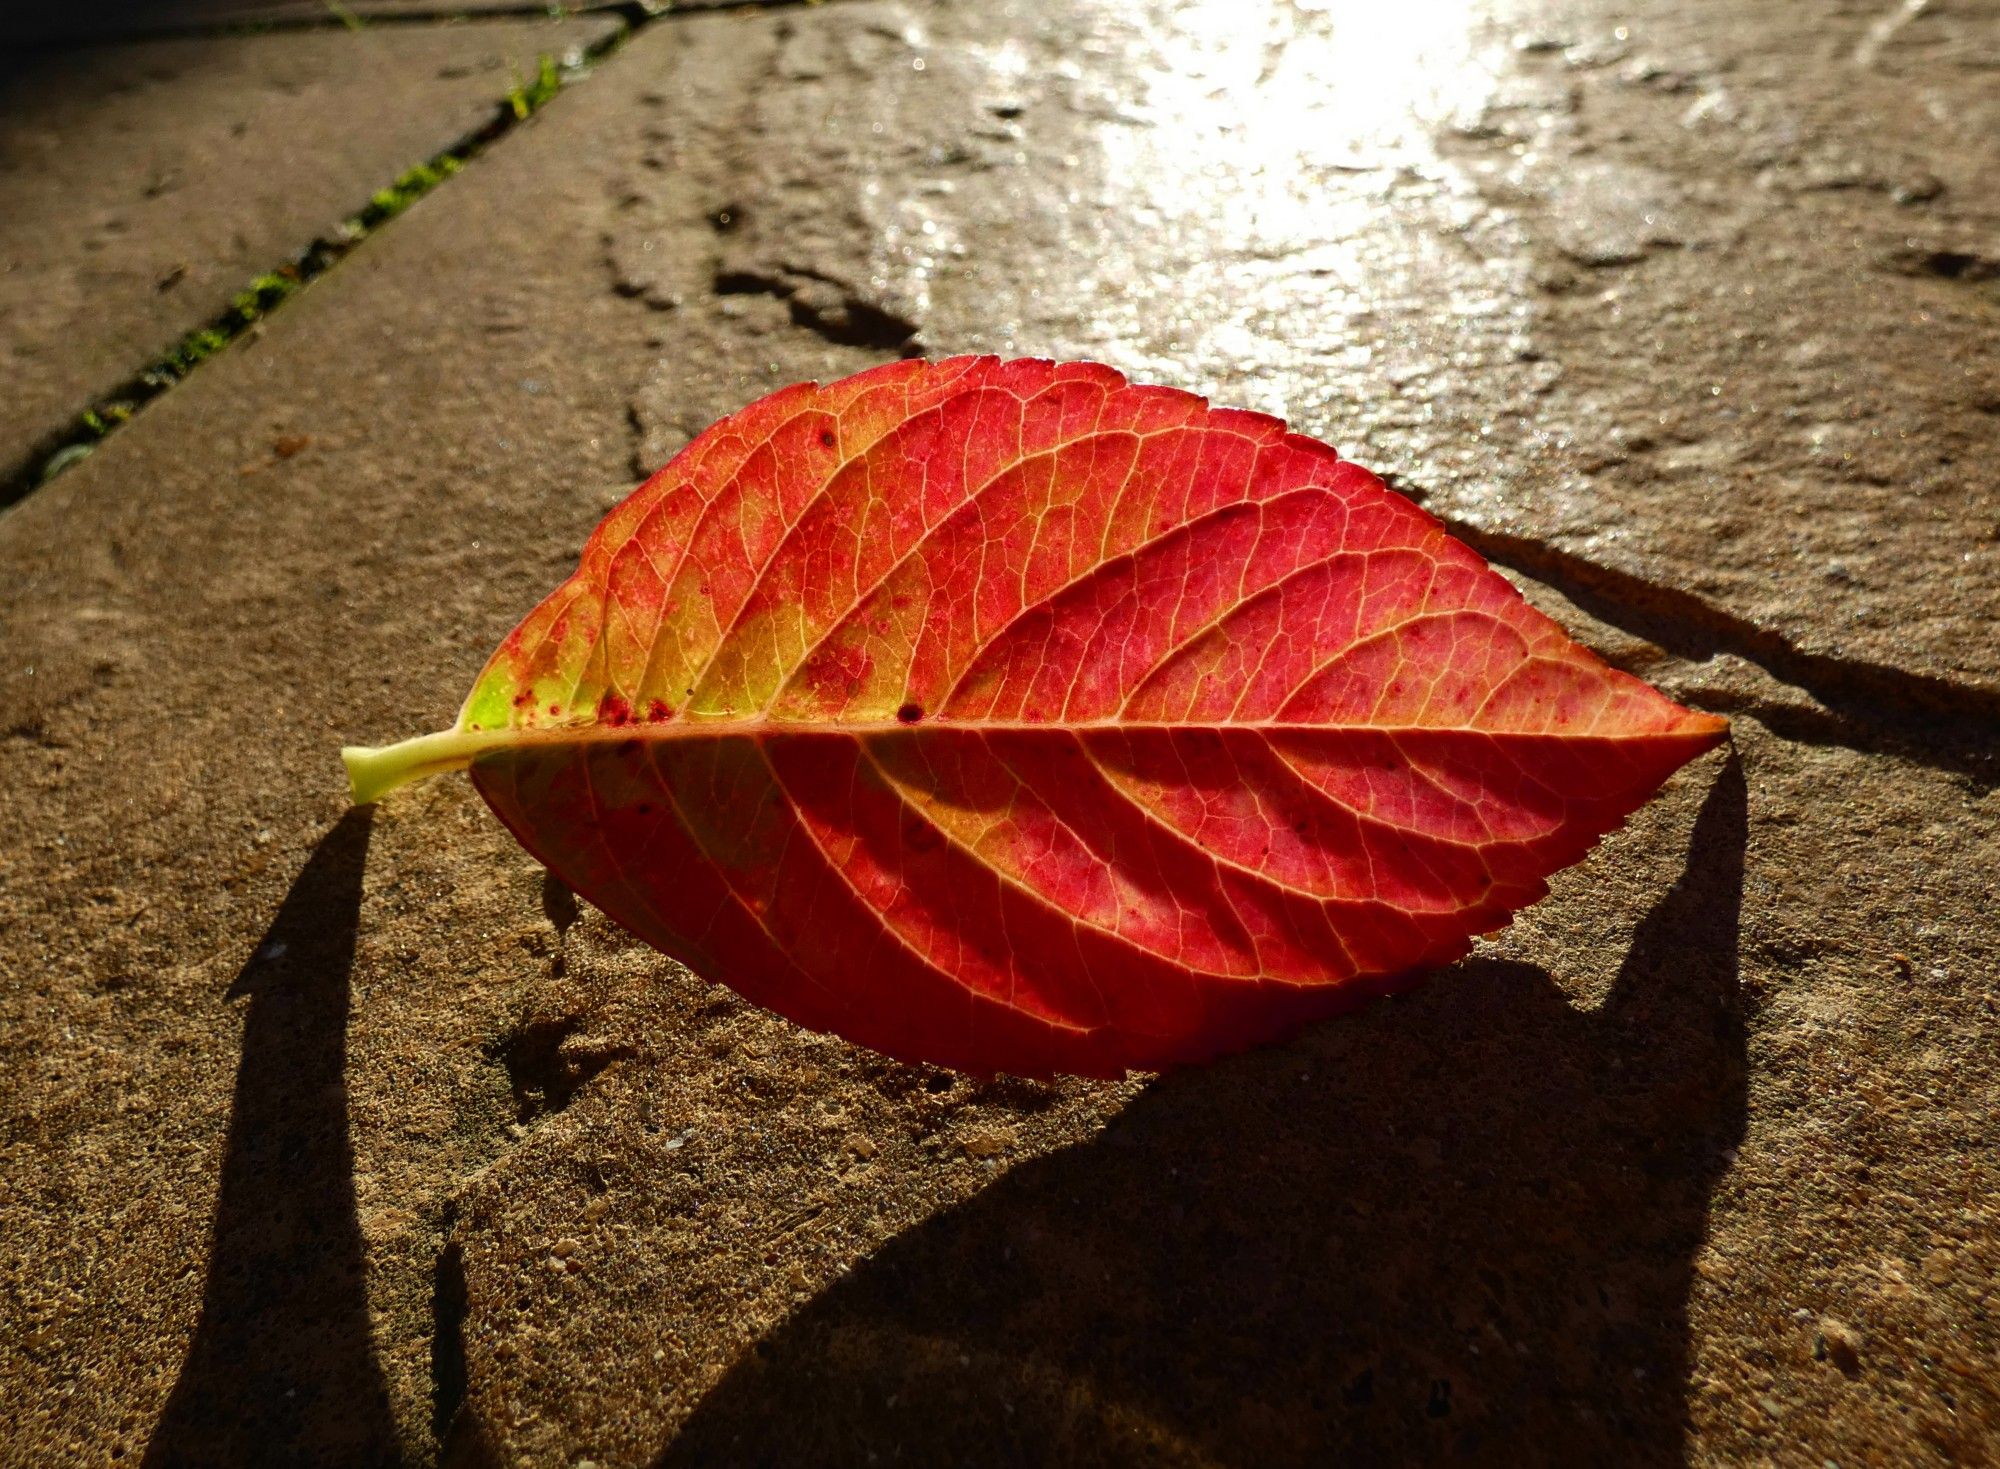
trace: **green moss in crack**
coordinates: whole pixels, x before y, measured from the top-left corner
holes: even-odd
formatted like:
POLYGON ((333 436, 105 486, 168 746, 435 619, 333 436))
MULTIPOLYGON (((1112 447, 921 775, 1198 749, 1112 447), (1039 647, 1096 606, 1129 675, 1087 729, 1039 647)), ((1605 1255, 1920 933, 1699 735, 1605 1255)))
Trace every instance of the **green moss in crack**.
POLYGON ((463 160, 448 153, 408 169, 392 182, 372 195, 368 203, 345 227, 345 234, 356 237, 399 215, 439 184, 456 174, 463 167, 463 160))
POLYGON ((233 296, 224 312, 209 324, 186 333, 163 356, 144 369, 116 395, 79 414, 60 446, 45 459, 36 480, 43 483, 87 456, 100 441, 132 417, 140 406, 188 376, 195 368, 224 350, 233 340, 305 285, 308 269, 316 275, 338 251, 318 243, 303 264, 261 274, 233 296))
POLYGON ((524 83, 517 77, 507 95, 506 104, 517 121, 526 119, 556 95, 563 87, 563 77, 556 58, 544 52, 539 56, 535 76, 524 83))
MULTIPOLYGON (((531 79, 517 75, 485 124, 448 150, 403 172, 328 236, 315 240, 295 262, 258 276, 234 295, 219 318, 186 334, 160 358, 118 389, 117 394, 76 417, 40 461, 12 479, 0 479, 0 509, 10 504, 81 460, 148 401, 175 385, 332 266, 377 227, 394 218, 459 171, 484 148, 542 108, 594 61, 612 52, 632 34, 631 26, 622 26, 594 46, 561 58, 541 53, 531 79)), ((357 29, 361 22, 335 0, 328 0, 330 10, 345 24, 357 29)))
POLYGON ((230 316, 237 324, 246 325, 259 319, 281 304, 305 284, 295 267, 284 271, 264 273, 255 278, 246 289, 232 297, 230 316))

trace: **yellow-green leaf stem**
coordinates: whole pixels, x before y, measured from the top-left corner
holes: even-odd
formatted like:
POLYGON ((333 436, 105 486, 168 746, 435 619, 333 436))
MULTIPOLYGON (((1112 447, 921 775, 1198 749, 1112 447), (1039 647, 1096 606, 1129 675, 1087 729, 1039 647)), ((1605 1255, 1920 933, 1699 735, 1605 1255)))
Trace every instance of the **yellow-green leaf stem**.
POLYGON ((479 754, 518 740, 518 736, 507 730, 475 731, 451 729, 381 747, 344 747, 341 754, 350 782, 353 803, 360 805, 374 803, 393 790, 416 780, 468 767, 479 754))

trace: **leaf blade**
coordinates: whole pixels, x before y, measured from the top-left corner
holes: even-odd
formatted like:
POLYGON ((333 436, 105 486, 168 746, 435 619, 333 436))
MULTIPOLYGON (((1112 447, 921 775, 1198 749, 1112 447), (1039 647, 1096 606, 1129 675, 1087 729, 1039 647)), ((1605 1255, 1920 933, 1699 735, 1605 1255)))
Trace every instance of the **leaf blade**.
POLYGON ((1596 660, 1422 512, 1336 453, 1269 418, 1126 382, 1098 365, 969 359, 894 364, 835 384, 784 389, 713 427, 605 519, 578 568, 496 651, 460 714, 475 786, 526 846, 588 898, 655 946, 792 1018, 897 1056, 984 1070, 1114 1072, 1200 1060, 1360 1002, 1465 952, 1474 933, 1497 927, 1726 727, 1596 660))

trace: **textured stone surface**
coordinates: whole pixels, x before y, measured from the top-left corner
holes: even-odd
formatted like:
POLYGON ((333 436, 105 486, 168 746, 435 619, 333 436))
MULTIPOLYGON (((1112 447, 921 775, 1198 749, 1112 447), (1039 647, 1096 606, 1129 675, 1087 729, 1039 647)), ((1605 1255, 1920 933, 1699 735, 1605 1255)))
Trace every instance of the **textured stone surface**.
POLYGON ((211 323, 256 275, 289 263, 396 177, 488 123, 512 85, 534 74, 539 54, 565 55, 609 34, 616 22, 600 18, 415 29, 171 40, 33 55, 7 77, 0 98, 0 361, 9 386, 0 406, 0 480, 16 475, 84 410, 158 360, 186 332, 211 323))
POLYGON ((640 16, 741 6, 747 0, 577 0, 556 6, 529 0, 79 0, 71 5, 22 4, 0 18, 0 44, 55 48, 89 42, 231 31, 241 33, 326 28, 366 29, 377 24, 480 22, 506 17, 544 19, 556 13, 573 16, 607 11, 640 16))
POLYGON ((273 1445, 296 1458, 562 1464, 821 1462, 1979 1462, 1998 1445, 1994 931, 2000 824, 1989 707, 1993 581, 1974 344, 1997 311, 1983 274, 1991 58, 1973 6, 1837 9, 1802 39, 1777 4, 1331 11, 1045 3, 970 8, 866 3, 662 22, 0 525, 0 785, 18 841, 0 849, 1 1458, 207 1462, 273 1445), (963 347, 1084 355, 1290 416, 1390 471, 1538 581, 1527 590, 1618 662, 1738 718, 1736 753, 1710 756, 1491 946, 1411 997, 1214 1069, 1114 1085, 973 1083, 802 1035, 683 975, 548 884, 455 780, 341 821, 333 747, 437 726, 501 633, 558 577, 616 490, 718 414, 783 381, 963 347), (1809 186, 1823 158, 1848 150, 1884 185, 1809 186), (1941 275, 1902 239, 1972 257, 1941 275))
POLYGON ((442 690, 558 568, 606 502, 581 491, 626 472, 625 397, 650 363, 646 313, 612 292, 595 240, 614 196, 586 146, 594 131, 618 136, 621 99, 593 81, 567 92, 457 181, 479 189, 425 198, 269 321, 0 522, 7 827, 0 872, 0 1034, 7 1049, 0 1233, 8 1239, 1 1460, 92 1462, 154 1444, 155 1462, 372 1462, 430 1440, 432 1301, 442 1210, 462 1179, 509 1144, 507 1073, 482 1049, 508 1029, 527 952, 545 927, 527 870, 458 806, 473 842, 446 890, 405 886, 370 855, 371 917, 359 937, 360 835, 353 827, 307 863, 344 804, 331 752, 348 733, 429 718, 442 690), (462 933, 461 968, 434 968, 433 924, 462 933), (493 268, 467 270, 470 241, 493 268))
MULTIPOLYGON (((1890 668, 1965 685, 1987 715, 2000 714, 2000 647, 1986 632, 2000 605, 2000 501, 1979 463, 1996 430, 2000 162, 1990 34, 1963 8, 1936 7, 1893 29, 1869 8, 1802 39, 1785 6, 1480 9, 1442 1, 1364 13, 1276 6, 1249 25, 1236 8, 1086 8, 1068 20, 974 26, 948 11, 786 26, 730 128, 705 141, 719 204, 741 203, 719 279, 724 288, 782 295, 791 314, 835 338, 1076 353, 1274 411, 1370 456, 1453 521, 1530 541, 1551 567, 1574 558, 1688 594, 1710 626, 1745 624, 1800 655, 1832 660, 1822 683, 1890 668)), ((641 284, 668 267, 620 256, 641 284)))

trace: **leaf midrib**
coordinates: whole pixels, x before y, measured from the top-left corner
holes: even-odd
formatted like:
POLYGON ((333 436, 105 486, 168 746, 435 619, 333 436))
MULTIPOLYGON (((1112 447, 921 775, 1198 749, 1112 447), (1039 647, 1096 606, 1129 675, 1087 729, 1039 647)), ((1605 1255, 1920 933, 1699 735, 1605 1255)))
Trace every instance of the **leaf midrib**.
POLYGON ((356 804, 369 804, 410 781, 463 768, 488 755, 518 749, 739 737, 814 736, 861 738, 884 736, 920 737, 935 730, 958 734, 1217 733, 1232 732, 1374 734, 1394 739, 1409 735, 1457 735, 1497 740, 1552 740, 1634 744, 1656 740, 1713 737, 1728 727, 1719 717, 1697 715, 1683 727, 1604 734, 1588 730, 1496 730, 1467 725, 1387 724, 1265 720, 1138 721, 1115 719, 1080 721, 960 720, 935 715, 913 723, 900 720, 789 720, 768 718, 694 717, 683 715, 667 720, 612 724, 592 722, 556 726, 486 730, 455 728, 381 747, 348 747, 342 750, 356 804))

